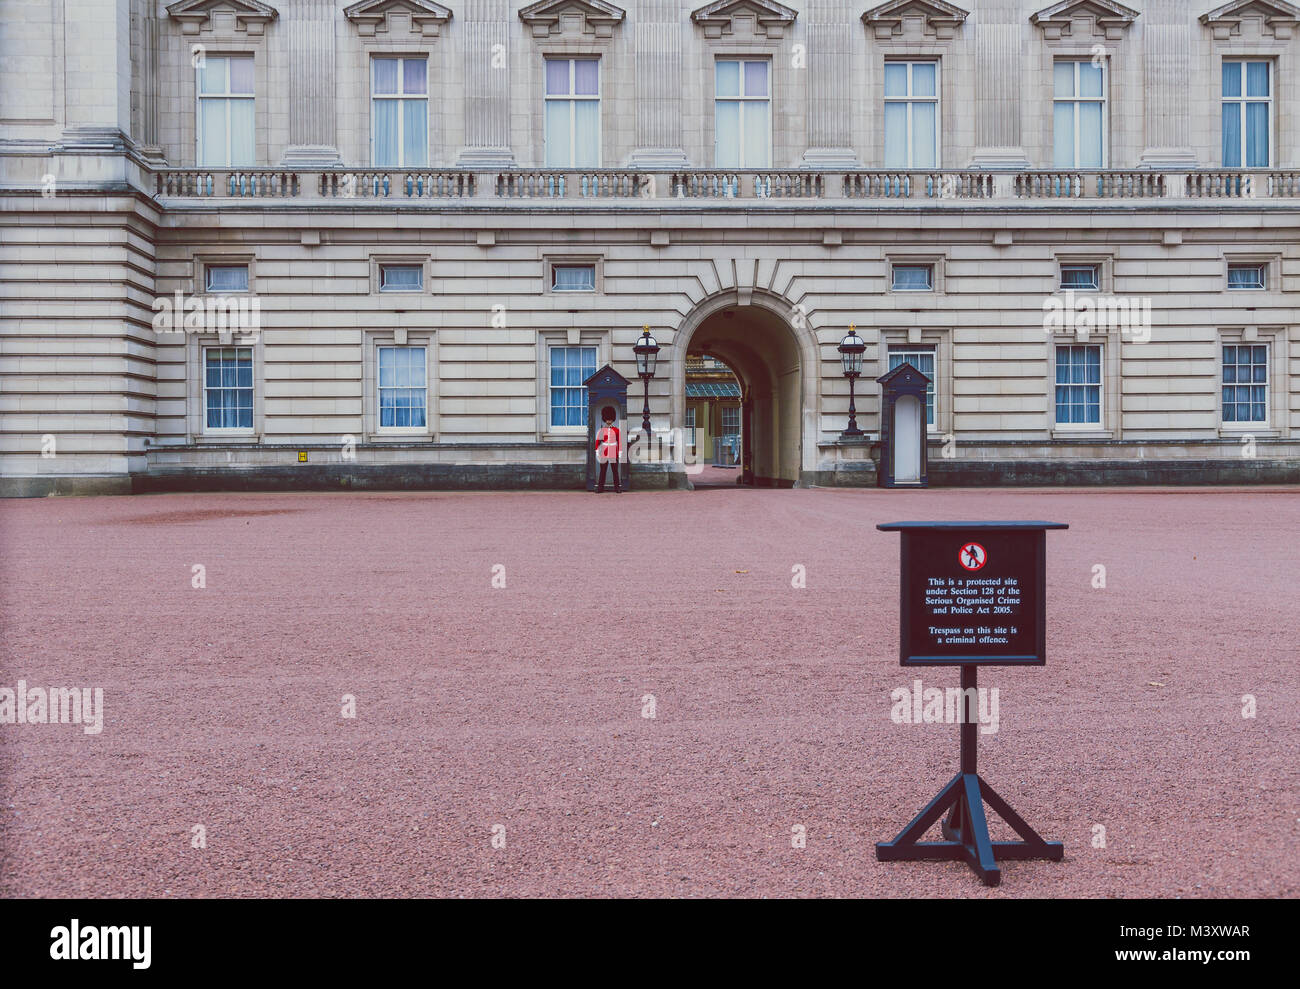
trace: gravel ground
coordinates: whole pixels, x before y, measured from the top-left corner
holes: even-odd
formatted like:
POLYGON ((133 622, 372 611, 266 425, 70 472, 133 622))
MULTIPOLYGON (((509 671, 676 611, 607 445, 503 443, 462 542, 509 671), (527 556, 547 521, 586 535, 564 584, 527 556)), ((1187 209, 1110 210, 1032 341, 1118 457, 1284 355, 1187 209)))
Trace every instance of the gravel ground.
MULTIPOLYGON (((714 491, 710 492, 218 495, 50 499, 0 502, 0 685, 102 686, 106 715, 101 735, 70 725, 0 725, 0 894, 8 896, 869 896, 1280 897, 1300 894, 1300 710, 1295 641, 1300 610, 1300 497, 1294 490, 714 491), (1065 862, 1004 862, 1002 887, 988 891, 962 863, 877 863, 872 843, 892 837, 958 768, 956 726, 892 724, 890 691, 915 679, 897 660, 897 535, 874 530, 882 520, 1049 519, 1072 525, 1048 536, 1048 666, 983 671, 981 686, 1000 688, 1001 731, 980 738, 980 772, 1046 838, 1065 842, 1065 862), (1257 698, 1257 718, 1242 718, 1244 694, 1257 698), (806 589, 790 586, 794 565, 806 567, 806 589), (205 566, 206 588, 192 588, 192 565, 205 566), (355 696, 356 717, 342 717, 342 696, 355 696), (1106 566, 1107 587, 1092 588, 1097 563, 1106 566), (794 827, 805 828, 806 848, 791 847, 794 827), (505 588, 492 587, 495 564, 504 565, 505 588)), ((955 670, 921 671, 927 687, 956 684, 955 670)))

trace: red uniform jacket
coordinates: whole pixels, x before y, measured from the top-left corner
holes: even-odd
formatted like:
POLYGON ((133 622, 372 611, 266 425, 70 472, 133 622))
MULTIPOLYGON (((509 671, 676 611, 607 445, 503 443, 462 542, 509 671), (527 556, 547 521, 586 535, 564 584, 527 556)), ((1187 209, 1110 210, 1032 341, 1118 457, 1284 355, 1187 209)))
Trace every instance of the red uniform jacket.
POLYGON ((619 462, 621 449, 621 436, 620 431, 617 427, 610 425, 603 425, 597 432, 597 442, 595 448, 597 463, 619 462))

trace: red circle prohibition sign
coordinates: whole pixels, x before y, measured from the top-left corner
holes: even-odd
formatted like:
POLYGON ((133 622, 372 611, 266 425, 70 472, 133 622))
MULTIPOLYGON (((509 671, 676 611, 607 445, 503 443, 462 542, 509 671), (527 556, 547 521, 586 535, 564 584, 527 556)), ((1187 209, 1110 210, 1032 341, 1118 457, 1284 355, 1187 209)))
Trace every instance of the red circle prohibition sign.
POLYGON ((962 546, 959 552, 959 562, 963 568, 969 571, 978 571, 987 563, 987 551, 981 544, 974 542, 968 542, 962 546))

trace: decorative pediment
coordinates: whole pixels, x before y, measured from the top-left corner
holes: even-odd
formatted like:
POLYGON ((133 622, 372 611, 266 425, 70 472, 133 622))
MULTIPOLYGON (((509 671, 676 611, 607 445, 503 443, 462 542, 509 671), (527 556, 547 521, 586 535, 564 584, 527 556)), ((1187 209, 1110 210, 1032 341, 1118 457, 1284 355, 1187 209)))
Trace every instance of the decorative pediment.
POLYGON ((877 40, 890 40, 911 34, 944 40, 952 39, 957 28, 967 19, 969 12, 943 0, 890 0, 865 12, 861 19, 877 40))
POLYGON ((1259 36, 1269 35, 1278 40, 1288 40, 1294 37, 1295 28, 1300 24, 1300 8, 1282 0, 1235 0, 1200 16, 1199 20, 1212 29, 1215 40, 1223 41, 1240 35, 1243 21, 1256 25, 1255 34, 1259 36))
POLYGON ((797 16, 797 11, 770 0, 716 0, 712 3, 693 11, 691 19, 701 26, 707 39, 716 39, 726 36, 743 35, 747 30, 750 35, 774 40, 782 38, 787 28, 793 24, 797 16))
POLYGON ((1077 40, 1090 40, 1097 38, 1114 41, 1119 40, 1140 14, 1136 11, 1112 0, 1063 0, 1031 15, 1030 21, 1042 29, 1046 40, 1058 40, 1067 37, 1077 40))
POLYGON ((275 8, 258 0, 179 0, 166 8, 168 15, 181 24, 183 35, 195 35, 212 26, 213 19, 230 18, 236 30, 255 36, 263 35, 266 24, 279 16, 275 8))
POLYGON ((451 9, 430 0, 362 0, 344 9, 344 15, 356 26, 358 34, 365 37, 372 37, 378 34, 400 35, 406 33, 429 37, 439 37, 442 27, 453 17, 451 9))
POLYGON ((534 38, 544 38, 558 36, 580 39, 584 36, 593 36, 598 39, 612 38, 614 27, 623 21, 626 13, 623 9, 602 0, 540 0, 519 10, 519 17, 530 27, 534 38))

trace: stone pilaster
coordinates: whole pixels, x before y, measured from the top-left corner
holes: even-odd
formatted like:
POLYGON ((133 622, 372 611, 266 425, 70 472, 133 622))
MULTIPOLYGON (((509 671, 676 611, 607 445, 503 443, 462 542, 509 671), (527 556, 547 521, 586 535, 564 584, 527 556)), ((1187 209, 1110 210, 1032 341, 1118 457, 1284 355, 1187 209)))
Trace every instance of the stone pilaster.
POLYGON ((811 4, 802 17, 806 47, 808 147, 803 156, 806 164, 819 168, 857 167, 861 164, 854 151, 851 132, 853 71, 852 46, 855 32, 861 32, 862 28, 855 15, 856 5, 844 0, 825 0, 817 4, 811 4))
POLYGON ((984 0, 965 22, 965 30, 973 33, 975 117, 974 147, 968 166, 976 168, 1028 168, 1029 162, 1023 146, 1022 129, 1022 43, 1028 23, 1020 0, 984 0))
POLYGON ((1193 132, 1191 113, 1192 100, 1188 97, 1187 82, 1192 75, 1191 54, 1196 13, 1182 0, 1148 0, 1141 21, 1143 41, 1143 79, 1145 147, 1140 157, 1142 166, 1156 168, 1196 168, 1198 163, 1196 153, 1186 140, 1193 132))
POLYGON ((341 164, 341 156, 337 146, 336 105, 336 21, 339 16, 337 5, 330 0, 279 0, 280 23, 285 35, 284 49, 289 61, 288 85, 289 105, 289 143, 280 162, 289 167, 313 167, 341 164))
POLYGON ((456 12, 462 19, 462 55, 464 62, 465 147, 457 163, 459 167, 501 167, 514 165, 510 134, 510 92, 511 70, 509 55, 509 39, 513 33, 515 12, 506 0, 465 0, 456 12))
POLYGON ((625 26, 633 31, 636 93, 636 146, 628 162, 635 167, 685 167, 687 163, 682 137, 682 89, 684 20, 677 0, 645 0, 634 8, 634 23, 625 26))

